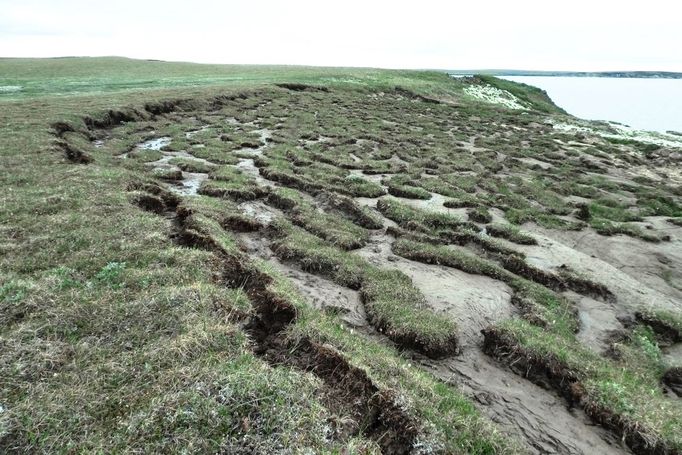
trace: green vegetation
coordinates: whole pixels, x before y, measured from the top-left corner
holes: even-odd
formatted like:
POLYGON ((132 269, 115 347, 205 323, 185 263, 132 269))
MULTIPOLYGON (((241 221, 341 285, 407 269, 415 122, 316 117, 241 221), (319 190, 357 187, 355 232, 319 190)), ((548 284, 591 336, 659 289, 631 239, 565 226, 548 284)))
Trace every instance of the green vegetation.
POLYGON ((520 229, 514 225, 502 224, 494 224, 487 226, 486 230, 489 235, 506 239, 512 242, 523 245, 533 245, 537 244, 537 240, 533 237, 520 231, 520 229))
POLYGON ((502 90, 506 90, 535 109, 543 112, 554 113, 564 113, 564 111, 553 103, 545 91, 529 85, 520 83, 515 83, 502 79, 486 75, 477 75, 476 78, 497 88, 502 90))
POLYGON ((209 180, 205 180, 199 189, 199 193, 210 196, 223 197, 227 197, 236 200, 252 200, 263 196, 267 191, 255 182, 251 177, 235 167, 223 165, 211 171, 209 175, 209 180))
POLYGON ((215 166, 198 160, 187 158, 172 158, 169 162, 169 164, 176 166, 182 170, 182 171, 196 173, 208 173, 212 171, 215 166))
POLYGON ((457 228, 465 224, 459 217, 445 213, 427 211, 414 208, 402 202, 395 198, 386 197, 379 200, 377 208, 384 216, 401 226, 412 227, 421 225, 427 229, 452 228, 457 228))
POLYGON ((367 230, 340 216, 330 213, 320 212, 297 191, 290 189, 277 189, 269 196, 269 200, 274 206, 290 212, 290 221, 315 235, 344 250, 350 250, 359 248, 365 245, 369 238, 369 234, 367 230))

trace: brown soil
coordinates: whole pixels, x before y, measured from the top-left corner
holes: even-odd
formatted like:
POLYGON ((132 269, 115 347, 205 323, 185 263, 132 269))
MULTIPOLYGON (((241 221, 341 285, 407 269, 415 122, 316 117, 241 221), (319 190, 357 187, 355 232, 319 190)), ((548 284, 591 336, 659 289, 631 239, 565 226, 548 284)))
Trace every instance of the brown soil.
POLYGON ((631 452, 607 431, 593 425, 581 410, 567 407, 565 401, 554 393, 530 382, 483 353, 479 346, 471 346, 464 349, 460 356, 440 362, 422 360, 421 364, 429 371, 438 377, 457 386, 470 396, 478 404, 479 409, 501 427, 505 433, 524 442, 530 453, 539 454, 621 454, 631 452))

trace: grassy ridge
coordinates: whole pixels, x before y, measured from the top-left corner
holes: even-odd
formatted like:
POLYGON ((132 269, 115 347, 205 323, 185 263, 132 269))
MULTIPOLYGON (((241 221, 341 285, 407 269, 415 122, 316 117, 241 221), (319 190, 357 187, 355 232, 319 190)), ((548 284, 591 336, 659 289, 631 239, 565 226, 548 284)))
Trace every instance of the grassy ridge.
POLYGON ((0 87, 21 87, 20 90, 0 90, 0 100, 52 96, 67 96, 94 93, 109 93, 133 90, 137 91, 204 86, 252 87, 256 85, 287 82, 321 84, 336 86, 364 86, 386 87, 401 85, 408 87, 422 86, 425 92, 448 91, 447 83, 453 79, 443 73, 393 70, 382 70, 367 68, 332 68, 288 66, 242 65, 221 65, 139 60, 117 57, 77 58, 66 57, 51 59, 24 59, 6 58, 0 59, 0 87))

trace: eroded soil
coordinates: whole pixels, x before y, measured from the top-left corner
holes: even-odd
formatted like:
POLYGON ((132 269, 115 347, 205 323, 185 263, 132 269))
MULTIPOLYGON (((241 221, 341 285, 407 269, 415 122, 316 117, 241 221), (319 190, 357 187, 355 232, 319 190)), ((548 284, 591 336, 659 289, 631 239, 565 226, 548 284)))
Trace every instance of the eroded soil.
MULTIPOLYGON (((429 311, 456 322, 459 354, 433 360, 408 349, 403 353, 447 384, 454 384, 468 394, 484 414, 531 453, 626 453, 630 452, 615 435, 591 423, 579 408, 573 408, 549 386, 543 389, 482 352, 482 329, 521 315, 512 300, 515 291, 503 280, 442 265, 417 262, 395 255, 391 249, 396 239, 385 229, 405 227, 415 234, 439 234, 424 221, 400 224, 377 212, 377 201, 383 199, 396 175, 404 179, 393 183, 408 191, 426 190, 426 198, 397 197, 402 203, 419 211, 455 217, 465 224, 469 219, 467 206, 448 208, 443 204, 456 199, 489 210, 492 223, 520 225, 522 231, 537 240, 537 245, 523 245, 500 239, 498 243, 517 252, 531 266, 554 274, 566 269, 607 287, 615 298, 601 298, 572 291, 562 293, 574 306, 579 321, 577 339, 586 347, 600 353, 609 349, 611 336, 626 329, 622 322, 644 306, 682 311, 682 228, 665 221, 670 217, 643 211, 635 226, 658 238, 647 241, 635 234, 604 236, 579 217, 579 207, 606 197, 625 211, 634 211, 639 197, 657 191, 669 194, 664 184, 623 179, 620 171, 609 171, 609 153, 646 167, 646 160, 633 150, 612 145, 600 138, 591 138, 602 150, 588 152, 589 144, 552 130, 537 113, 527 121, 503 112, 470 112, 408 99, 401 94, 383 95, 379 103, 360 93, 346 97, 323 93, 274 89, 251 95, 252 105, 229 105, 203 116, 203 126, 189 125, 198 113, 177 111, 140 122, 160 125, 162 119, 174 126, 174 137, 164 136, 163 127, 157 127, 158 137, 140 143, 135 149, 160 151, 162 158, 144 164, 144 168, 178 169, 168 161, 179 157, 218 169, 225 166, 238 177, 221 177, 218 171, 182 172, 180 179, 161 183, 182 198, 211 197, 203 190, 206 184, 241 179, 257 190, 246 194, 242 182, 225 192, 224 199, 236 203, 240 213, 261 227, 255 231, 235 233, 243 252, 266 261, 285 276, 315 308, 336 314, 360 335, 393 343, 371 324, 359 290, 339 284, 322 271, 278 258, 272 248, 272 226, 292 217, 292 209, 277 208, 265 196, 283 188, 294 191, 320 214, 325 209, 318 196, 324 192, 344 194, 382 221, 382 229, 368 229, 365 244, 349 252, 382 269, 395 269, 404 273, 423 296, 429 311), (579 189, 558 183, 557 167, 562 166, 582 178, 579 189), (221 164, 196 152, 210 147, 233 157, 232 164, 221 164), (351 118, 369 104, 376 109, 365 123, 351 118), (508 116, 491 133, 491 116, 508 116), (350 186, 348 178, 362 179, 364 187, 350 186), (517 220, 516 210, 524 210, 528 217, 517 220)), ((497 261, 499 256, 484 243, 463 243, 451 248, 497 261)), ((93 146, 106 150, 112 138, 124 132, 102 130, 93 146)), ((666 362, 680 361, 679 344, 663 351, 666 362)), ((473 234, 492 239, 485 233, 489 223, 475 223, 473 234)), ((313 227, 314 215, 301 226, 314 234, 323 235, 313 227)), ((121 154, 122 165, 131 158, 121 154)))

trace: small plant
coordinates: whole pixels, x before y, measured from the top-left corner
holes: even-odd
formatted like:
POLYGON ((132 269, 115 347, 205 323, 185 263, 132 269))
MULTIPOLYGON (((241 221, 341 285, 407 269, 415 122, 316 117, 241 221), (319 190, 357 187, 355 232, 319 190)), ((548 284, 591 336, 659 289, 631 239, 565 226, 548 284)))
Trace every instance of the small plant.
POLYGON ((121 281, 121 277, 126 267, 126 262, 110 262, 102 268, 95 276, 95 280, 99 283, 112 288, 117 289, 123 288, 126 284, 121 281))
POLYGON ((78 280, 73 278, 74 271, 66 267, 62 266, 53 270, 53 275, 59 280, 57 284, 57 289, 61 290, 80 287, 83 284, 78 280))
POLYGON ((28 291, 27 287, 20 282, 12 280, 0 286, 0 301, 7 303, 16 303, 22 301, 26 296, 28 291))

